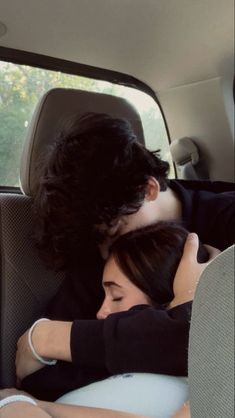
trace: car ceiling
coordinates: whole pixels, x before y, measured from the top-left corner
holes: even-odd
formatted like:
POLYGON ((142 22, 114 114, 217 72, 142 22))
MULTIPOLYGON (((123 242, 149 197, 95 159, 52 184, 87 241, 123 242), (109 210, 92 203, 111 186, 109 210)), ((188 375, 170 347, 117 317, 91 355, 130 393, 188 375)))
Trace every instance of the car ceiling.
POLYGON ((233 69, 234 41, 234 0, 97 0, 1 0, 1 14, 0 19, 7 27, 7 33, 0 38, 0 45, 11 48, 47 55, 97 67, 117 71, 131 75, 145 82, 157 92, 170 88, 222 76, 233 69))

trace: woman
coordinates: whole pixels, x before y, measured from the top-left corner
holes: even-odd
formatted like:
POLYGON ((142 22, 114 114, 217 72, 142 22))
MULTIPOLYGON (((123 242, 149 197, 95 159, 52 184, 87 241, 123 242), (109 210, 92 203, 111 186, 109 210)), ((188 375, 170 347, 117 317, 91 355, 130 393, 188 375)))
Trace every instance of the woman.
MULTIPOLYGON (((171 305, 174 298, 173 283, 175 275, 183 253, 184 244, 188 233, 183 227, 176 223, 164 222, 159 222, 135 230, 121 236, 115 241, 110 250, 110 255, 106 263, 103 274, 103 285, 106 297, 97 315, 98 319, 106 318, 109 314, 122 311, 126 311, 135 305, 145 304, 155 307, 170 308, 174 306, 175 302, 171 305), (122 285, 126 292, 122 290, 122 285)), ((208 252, 204 246, 199 243, 199 248, 197 258, 200 263, 208 262, 208 252)), ((192 296, 187 300, 192 300, 192 296)))
MULTIPOLYGON (((196 261, 198 241, 195 234, 190 234, 191 239, 187 240, 186 253, 186 259, 183 257, 173 285, 173 279, 180 259, 182 255, 184 243, 188 233, 179 225, 159 223, 128 234, 119 238, 113 246, 104 271, 103 283, 106 295, 103 305, 97 314, 98 318, 106 318, 111 314, 121 312, 128 309, 136 309, 136 304, 142 309, 155 309, 155 306, 164 304, 163 310, 166 304, 168 309, 193 299, 200 273, 205 268, 205 264, 200 265, 196 261), (192 246, 194 257, 187 258, 187 252, 192 246), (185 266, 190 273, 185 275, 185 266), (161 276, 166 269, 166 275, 161 276)), ((32 356, 25 339, 21 337, 19 344, 18 361, 18 374, 20 375, 25 366, 21 360, 22 346, 30 361, 35 363, 35 369, 42 367, 32 356)), ((36 326, 34 330, 33 343, 35 349, 40 351, 37 341, 41 343, 44 337, 46 328, 53 326, 53 321, 47 321, 36 326)), ((61 401, 75 404, 76 395, 79 406, 84 403, 84 397, 83 388, 70 395, 61 399, 61 401)), ((45 352, 39 354, 50 358, 52 353, 45 352)), ((118 401, 122 410, 122 403, 115 394, 114 398, 118 401)), ((105 381, 106 389, 113 383, 105 381)), ((99 395, 99 406, 103 404, 99 395)), ((111 407, 105 403, 104 407, 111 407)), ((172 416, 176 409, 171 414, 166 416, 172 416)), ((157 410, 155 416, 159 416, 157 410)), ((181 399, 181 403, 186 399, 181 399)), ((203 257, 208 256, 204 253, 203 257)), ((146 388, 146 379, 144 384, 146 388)))

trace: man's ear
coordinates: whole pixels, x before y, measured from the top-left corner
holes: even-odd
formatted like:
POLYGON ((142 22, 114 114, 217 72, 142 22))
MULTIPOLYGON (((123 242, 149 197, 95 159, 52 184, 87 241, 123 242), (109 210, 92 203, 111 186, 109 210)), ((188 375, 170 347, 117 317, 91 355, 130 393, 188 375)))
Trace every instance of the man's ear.
POLYGON ((148 184, 147 182, 146 188, 145 199, 148 201, 152 201, 156 200, 160 191, 160 185, 158 181, 152 176, 151 175, 148 179, 148 184))

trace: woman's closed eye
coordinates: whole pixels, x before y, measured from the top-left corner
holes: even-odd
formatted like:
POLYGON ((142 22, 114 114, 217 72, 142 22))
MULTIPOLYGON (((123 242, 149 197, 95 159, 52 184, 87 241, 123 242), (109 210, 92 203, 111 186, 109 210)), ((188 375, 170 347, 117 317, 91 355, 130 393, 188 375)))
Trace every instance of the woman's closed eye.
POLYGON ((117 302, 122 301, 123 297, 121 296, 119 297, 113 297, 112 301, 115 302, 117 302))

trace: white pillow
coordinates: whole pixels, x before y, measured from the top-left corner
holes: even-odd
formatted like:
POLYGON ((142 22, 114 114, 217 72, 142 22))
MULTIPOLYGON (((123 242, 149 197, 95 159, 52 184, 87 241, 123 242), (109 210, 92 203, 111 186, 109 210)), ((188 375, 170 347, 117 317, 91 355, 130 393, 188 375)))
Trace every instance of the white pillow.
POLYGON ((144 373, 126 373, 119 375, 115 375, 101 381, 96 382, 68 393, 59 398, 56 402, 75 405, 105 408, 110 409, 133 413, 146 415, 153 418, 170 418, 188 398, 188 387, 187 378, 164 375, 144 373))

